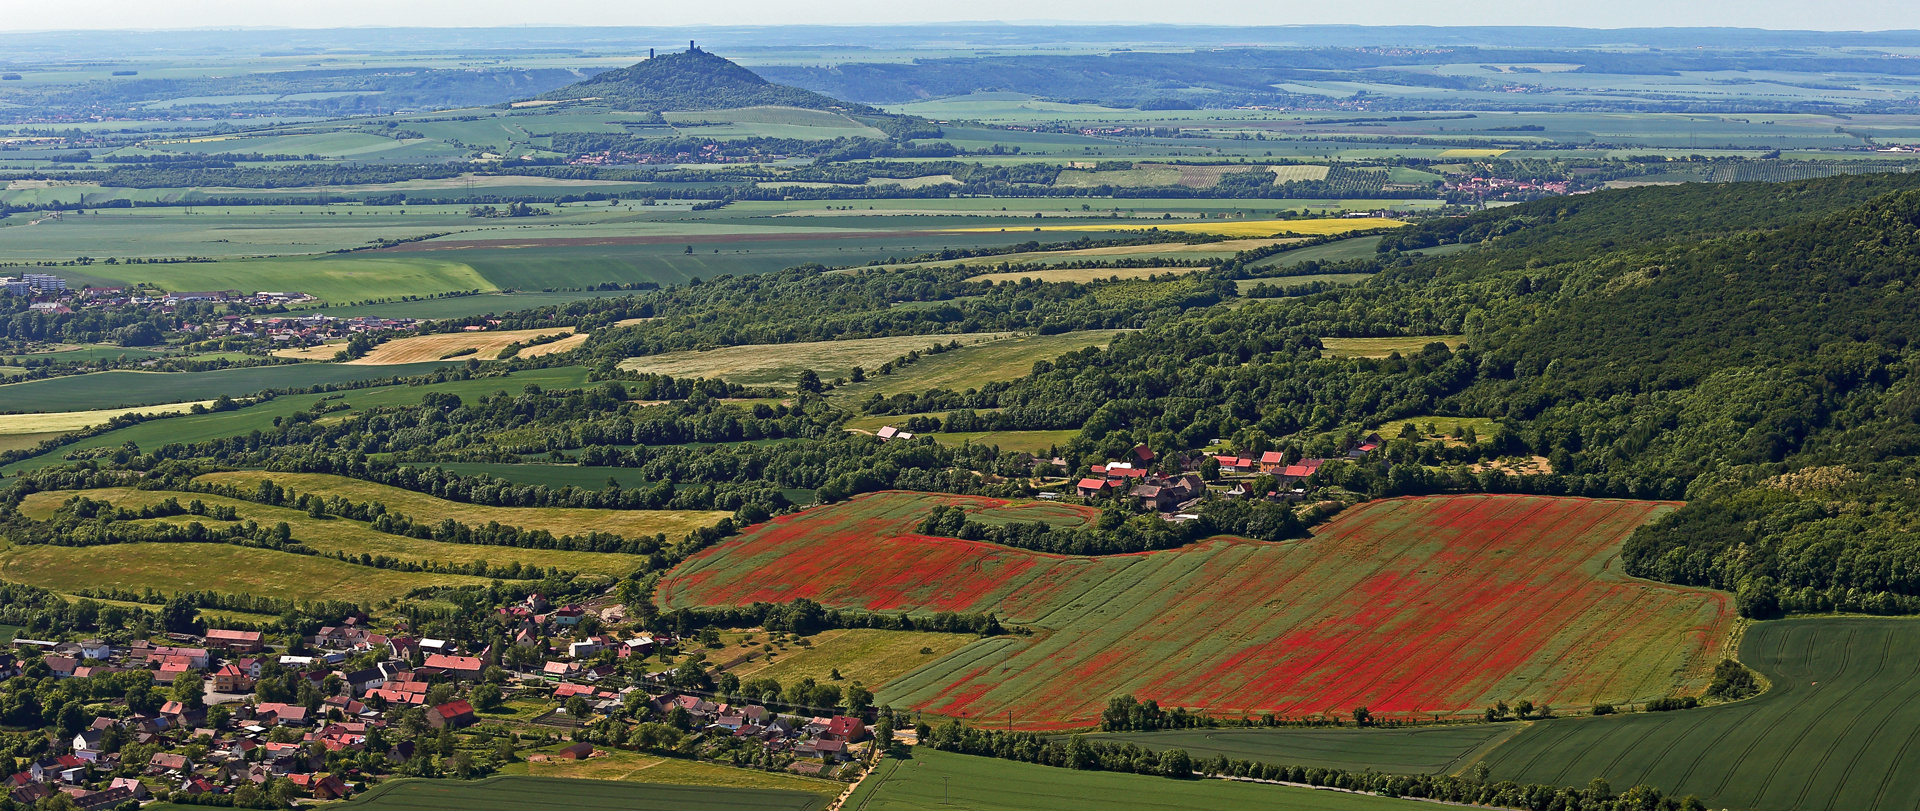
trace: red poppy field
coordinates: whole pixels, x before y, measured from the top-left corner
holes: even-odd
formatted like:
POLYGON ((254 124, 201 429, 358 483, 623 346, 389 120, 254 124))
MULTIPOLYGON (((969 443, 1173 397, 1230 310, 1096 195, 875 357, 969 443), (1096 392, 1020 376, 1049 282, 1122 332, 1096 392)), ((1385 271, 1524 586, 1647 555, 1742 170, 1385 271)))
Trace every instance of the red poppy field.
POLYGON ((685 561, 658 588, 662 608, 810 598, 833 607, 879 610, 988 612, 1035 630, 1034 636, 985 639, 890 683, 879 700, 937 715, 1005 719, 1024 729, 1053 729, 1092 725, 1109 697, 1125 693, 1216 713, 1316 714, 1367 706, 1378 715, 1474 712, 1496 701, 1530 700, 1564 710, 1600 702, 1642 701, 1700 687, 1721 653, 1734 615, 1727 595, 1627 579, 1611 565, 1620 544, 1635 527, 1676 506, 1672 503, 1496 495, 1392 499, 1357 506, 1301 541, 1273 544, 1221 537, 1174 551, 1094 558, 1065 557, 914 533, 918 522, 935 504, 1004 510, 1005 501, 891 491, 776 520, 685 561))

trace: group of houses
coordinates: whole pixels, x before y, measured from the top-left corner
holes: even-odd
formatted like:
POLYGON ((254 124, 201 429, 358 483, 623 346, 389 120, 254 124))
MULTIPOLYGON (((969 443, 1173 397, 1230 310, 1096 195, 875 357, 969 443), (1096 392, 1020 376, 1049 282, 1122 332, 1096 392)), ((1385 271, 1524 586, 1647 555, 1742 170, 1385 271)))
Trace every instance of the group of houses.
MULTIPOLYGON (((1307 482, 1329 461, 1322 458, 1290 458, 1279 450, 1254 453, 1210 453, 1181 457, 1176 465, 1155 465, 1157 456, 1145 445, 1135 446, 1123 460, 1092 464, 1074 483, 1074 493, 1088 499, 1110 498, 1119 495, 1138 500, 1142 507, 1173 518, 1214 492, 1197 470, 1209 458, 1216 464, 1219 480, 1231 485, 1216 492, 1231 498, 1262 498, 1295 501, 1305 498, 1307 482), (1277 487, 1258 493, 1257 478, 1272 477, 1277 487)), ((1360 459, 1379 449, 1384 442, 1377 433, 1369 435, 1345 454, 1348 459, 1360 459)))
MULTIPOLYGON (((164 786, 173 794, 225 794, 282 777, 317 800, 341 799, 352 793, 355 770, 327 771, 330 752, 364 757, 371 731, 388 728, 396 711, 418 711, 429 729, 460 729, 481 721, 464 689, 487 678, 488 662, 505 660, 488 647, 469 651, 453 641, 377 632, 360 617, 349 617, 304 639, 310 649, 299 654, 271 651, 261 632, 221 629, 117 645, 98 639, 59 643, 20 638, 15 645, 33 649, 55 678, 80 678, 134 670, 149 671, 158 684, 173 684, 190 673, 210 679, 202 705, 169 700, 156 711, 99 717, 52 755, 7 778, 4 790, 17 802, 33 805, 55 793, 67 794, 81 809, 111 808, 164 786), (319 705, 262 701, 253 692, 269 671, 311 687, 319 705), (141 778, 105 778, 129 771, 121 759, 129 744, 147 744, 159 750, 138 768, 141 778)), ((710 735, 751 737, 794 757, 793 771, 817 774, 849 759, 849 747, 865 739, 867 730, 858 718, 784 716, 760 706, 735 706, 671 692, 657 698, 665 673, 644 679, 607 681, 621 668, 607 662, 647 656, 676 643, 669 636, 581 634, 577 628, 588 616, 605 622, 624 619, 619 606, 596 610, 577 605, 550 606, 537 594, 499 610, 510 619, 512 646, 531 650, 507 658, 535 662, 505 686, 510 694, 534 694, 577 709, 576 696, 594 713, 613 712, 642 699, 663 715, 682 709, 692 725, 710 735)), ((380 753, 397 766, 413 757, 411 741, 399 741, 380 753)), ((18 675, 27 659, 0 653, 0 678, 18 675)), ((591 757, 592 746, 579 742, 556 757, 591 757)), ((560 726, 576 725, 587 718, 570 718, 560 726)))
POLYGON ((870 739, 870 731, 861 719, 844 715, 821 716, 800 716, 782 715, 759 705, 734 706, 693 695, 669 693, 652 700, 652 709, 665 716, 677 709, 685 712, 695 725, 711 734, 758 740, 771 751, 792 754, 796 760, 787 768, 799 774, 819 775, 836 765, 848 762, 858 755, 857 745, 870 739))
POLYGON ((418 320, 374 317, 370 316, 339 318, 316 314, 294 316, 253 317, 233 315, 222 316, 203 324, 185 325, 185 331, 198 333, 205 337, 230 336, 252 338, 265 338, 279 344, 294 346, 313 345, 357 334, 390 330, 410 330, 418 325, 418 320))

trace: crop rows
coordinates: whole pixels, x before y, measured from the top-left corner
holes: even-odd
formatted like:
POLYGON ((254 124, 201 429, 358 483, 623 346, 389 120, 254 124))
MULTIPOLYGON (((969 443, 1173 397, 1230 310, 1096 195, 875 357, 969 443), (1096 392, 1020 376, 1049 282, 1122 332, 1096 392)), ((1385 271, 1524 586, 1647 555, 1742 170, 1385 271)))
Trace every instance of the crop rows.
POLYGON ((1354 509, 1307 541, 1274 545, 1221 537, 1173 552, 1074 559, 912 534, 918 517, 936 503, 1002 509, 999 501, 888 492, 797 516, 701 554, 660 586, 664 606, 815 599, 829 605, 872 609, 988 611, 1042 630, 1032 638, 996 647, 974 646, 891 684, 880 699, 941 715, 1004 718, 1031 729, 1092 724, 1108 697, 1124 693, 1217 712, 1340 713, 1361 705, 1386 714, 1452 713, 1523 698, 1560 707, 1650 699, 1695 686, 1714 661, 1731 614, 1724 595, 1637 583, 1605 570, 1623 536, 1671 504, 1513 496, 1389 499, 1354 509))
POLYGON ((1920 624, 1910 620, 1814 618, 1760 623, 1747 631, 1740 658, 1772 680, 1769 691, 1756 699, 1701 710, 1562 720, 1534 725, 1494 751, 1487 759, 1496 778, 1562 784, 1583 784, 1598 776, 1617 786, 1646 783, 1673 795, 1695 794, 1712 807, 1761 808, 1789 811, 1912 808, 1920 792, 1920 624))

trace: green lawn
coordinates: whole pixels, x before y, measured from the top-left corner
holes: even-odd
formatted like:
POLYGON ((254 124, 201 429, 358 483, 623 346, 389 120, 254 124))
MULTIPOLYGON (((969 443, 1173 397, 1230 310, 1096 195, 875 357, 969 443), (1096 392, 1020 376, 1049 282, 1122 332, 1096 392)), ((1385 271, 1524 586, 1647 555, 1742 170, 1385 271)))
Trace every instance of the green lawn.
POLYGON ((1458 772, 1472 756, 1519 733, 1525 726, 1510 723, 1409 728, 1402 730, 1370 729, 1212 729, 1100 734, 1092 739, 1132 742, 1154 750, 1184 749, 1197 760, 1222 755, 1234 760, 1250 760, 1268 764, 1334 768, 1355 771, 1369 770, 1409 774, 1440 774, 1458 772))
POLYGON ((1180 809, 1291 811, 1380 811, 1410 808, 1405 801, 1374 796, 1220 780, 1182 780, 1127 774, 1074 770, 943 752, 916 746, 910 758, 883 760, 876 773, 869 776, 844 806, 851 811, 940 811, 957 808, 981 811, 1154 811, 1180 809))
POLYGON ((1750 627, 1739 649, 1742 660, 1771 679, 1771 689, 1755 699, 1695 710, 1568 719, 1536 723, 1487 758, 1494 778, 1583 787, 1594 777, 1605 777, 1617 790, 1637 783, 1657 787, 1671 796, 1698 795, 1709 807, 1793 811, 1911 809, 1920 791, 1920 641, 1920 620, 1823 617, 1762 622, 1750 627))
POLYGON ((504 776, 469 782, 450 780, 398 780, 387 782, 338 807, 355 811, 525 811, 530 808, 557 811, 714 811, 728 808, 743 811, 815 811, 827 804, 824 795, 797 791, 521 776, 504 776))

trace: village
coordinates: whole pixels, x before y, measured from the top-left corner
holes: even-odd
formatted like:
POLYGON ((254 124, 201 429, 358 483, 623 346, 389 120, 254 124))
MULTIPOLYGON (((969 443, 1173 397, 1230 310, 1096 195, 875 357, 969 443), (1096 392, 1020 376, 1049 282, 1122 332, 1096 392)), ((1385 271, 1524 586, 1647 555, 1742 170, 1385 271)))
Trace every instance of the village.
MULTIPOLYGON (((1198 518, 1190 511, 1207 498, 1261 499, 1278 502, 1300 502, 1308 496, 1307 482, 1329 461, 1322 458, 1292 458, 1280 451, 1242 452, 1207 451, 1180 455, 1169 462, 1161 459, 1143 443, 1133 447, 1123 459, 1090 464, 1085 473, 1067 477, 1037 495, 1043 500, 1053 500, 1069 494, 1091 502, 1114 501, 1134 505, 1137 511, 1156 513, 1166 521, 1181 522, 1198 518)), ((1344 454, 1346 459, 1358 460, 1381 448, 1385 440, 1377 433, 1369 433, 1344 454)), ((874 433, 882 442, 911 440, 916 434, 886 425, 874 433)), ((1044 461, 1056 469, 1066 469, 1066 460, 1056 457, 1044 461)))
POLYGON ((0 654, 0 680, 17 676, 140 685, 150 676, 151 692, 132 687, 96 717, 61 717, 55 746, 4 780, 5 796, 28 807, 61 793, 82 810, 131 808, 153 800, 241 806, 264 799, 277 804, 345 799, 387 775, 424 776, 438 768, 468 778, 509 763, 591 759, 628 742, 629 719, 655 721, 633 728, 632 743, 666 734, 676 754, 722 762, 721 755, 753 750, 750 767, 812 776, 853 777, 871 750, 871 729, 858 711, 781 712, 758 703, 730 703, 712 691, 672 686, 679 668, 669 666, 682 640, 635 630, 629 634, 588 633, 623 621, 623 607, 548 606, 538 594, 494 611, 514 632, 505 650, 375 631, 363 616, 349 616, 289 645, 275 645, 267 632, 215 628, 127 642, 14 639, 15 654, 0 654))

